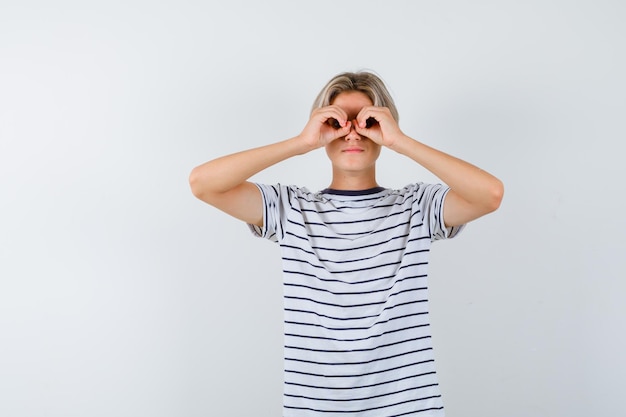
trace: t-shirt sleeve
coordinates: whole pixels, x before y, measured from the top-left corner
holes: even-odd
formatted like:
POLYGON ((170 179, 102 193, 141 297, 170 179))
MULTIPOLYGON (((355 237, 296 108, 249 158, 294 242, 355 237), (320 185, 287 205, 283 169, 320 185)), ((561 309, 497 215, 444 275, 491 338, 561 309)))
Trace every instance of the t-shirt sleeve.
POLYGON ((281 218, 280 210, 281 204, 281 185, 275 185, 255 184, 259 189, 261 193, 263 201, 263 226, 261 227, 251 224, 247 224, 251 231, 255 236, 267 239, 271 241, 278 242, 278 236, 282 235, 281 224, 280 218, 281 218))
POLYGON ((443 211, 446 195, 450 190, 450 188, 441 184, 417 184, 416 194, 415 198, 417 199, 419 207, 423 214, 423 221, 428 223, 430 233, 431 241, 452 238, 459 234, 465 225, 446 227, 444 222, 443 211))

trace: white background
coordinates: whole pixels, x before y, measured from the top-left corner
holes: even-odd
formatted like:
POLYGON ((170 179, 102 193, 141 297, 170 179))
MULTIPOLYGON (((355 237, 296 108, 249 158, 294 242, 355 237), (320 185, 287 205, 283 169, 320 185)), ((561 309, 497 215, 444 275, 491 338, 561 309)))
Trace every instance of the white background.
MULTIPOLYGON (((187 176, 195 165, 224 154, 285 139, 298 134, 306 122, 311 103, 323 84, 337 72, 367 68, 376 71, 387 83, 399 107, 402 129, 409 135, 488 170, 503 180, 507 190, 500 210, 471 224, 459 238, 434 245, 431 263, 431 304, 438 367, 448 417, 622 416, 626 352, 624 157, 626 98, 626 3, 617 0, 445 1, 54 1, 1 1, 0 9, 0 416, 153 416, 281 416, 282 344, 281 282, 278 246, 252 237, 245 225, 196 200, 189 191, 187 176)), ((322 150, 280 164, 255 177, 256 181, 294 183, 317 191, 330 183, 330 167, 322 150)), ((379 183, 391 187, 434 179, 427 171, 386 149, 379 160, 379 183)))

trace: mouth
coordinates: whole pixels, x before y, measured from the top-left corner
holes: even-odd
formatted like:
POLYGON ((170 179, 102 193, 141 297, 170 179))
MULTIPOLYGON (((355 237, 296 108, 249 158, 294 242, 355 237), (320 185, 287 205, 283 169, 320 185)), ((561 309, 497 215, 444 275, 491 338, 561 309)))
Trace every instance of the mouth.
POLYGON ((352 148, 347 148, 342 150, 342 152, 347 153, 359 153, 365 151, 361 148, 355 147, 350 147, 352 148))

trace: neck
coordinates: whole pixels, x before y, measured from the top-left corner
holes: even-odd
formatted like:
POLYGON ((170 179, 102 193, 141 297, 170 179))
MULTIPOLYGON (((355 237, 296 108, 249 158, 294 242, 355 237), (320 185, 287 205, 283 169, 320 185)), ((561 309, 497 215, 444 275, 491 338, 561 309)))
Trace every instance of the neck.
POLYGON ((375 170, 373 169, 365 175, 363 172, 354 173, 342 171, 342 172, 333 171, 333 180, 328 188, 338 190, 351 190, 355 191, 371 189, 379 186, 375 178, 375 170))

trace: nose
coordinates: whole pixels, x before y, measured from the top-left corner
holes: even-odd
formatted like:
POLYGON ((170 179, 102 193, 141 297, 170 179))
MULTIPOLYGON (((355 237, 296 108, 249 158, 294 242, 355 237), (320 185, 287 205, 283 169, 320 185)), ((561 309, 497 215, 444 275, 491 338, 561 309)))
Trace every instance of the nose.
POLYGON ((347 141, 352 140, 361 140, 361 136, 356 132, 355 127, 357 123, 356 119, 351 122, 351 127, 349 133, 343 138, 347 141))

